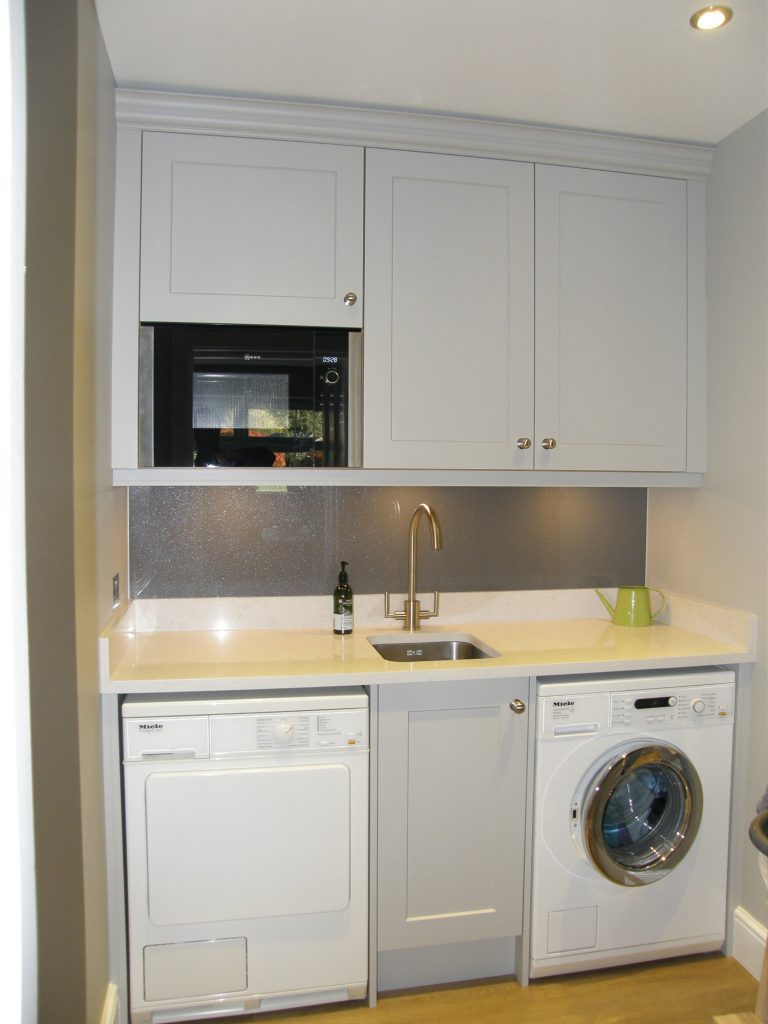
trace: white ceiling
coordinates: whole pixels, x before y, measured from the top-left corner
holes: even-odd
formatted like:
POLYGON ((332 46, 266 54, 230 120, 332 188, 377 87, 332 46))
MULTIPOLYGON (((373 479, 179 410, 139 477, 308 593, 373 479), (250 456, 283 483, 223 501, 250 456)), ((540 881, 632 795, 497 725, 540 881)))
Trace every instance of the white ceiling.
POLYGON ((699 0, 471 0, 94 0, 117 82, 120 86, 324 102, 448 113, 714 144, 768 106, 768 41, 766 0, 730 0, 734 20, 719 32, 705 33, 693 31, 687 22, 699 0))

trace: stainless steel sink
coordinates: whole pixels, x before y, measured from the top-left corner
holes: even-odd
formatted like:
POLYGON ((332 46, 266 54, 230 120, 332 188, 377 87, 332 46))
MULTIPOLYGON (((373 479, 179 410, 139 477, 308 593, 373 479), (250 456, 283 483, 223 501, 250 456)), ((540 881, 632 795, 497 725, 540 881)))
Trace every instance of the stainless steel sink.
POLYGON ((382 657, 389 661, 402 662, 413 662, 479 659, 498 657, 498 652, 470 635, 445 633, 440 635, 397 637, 368 637, 369 641, 382 657))

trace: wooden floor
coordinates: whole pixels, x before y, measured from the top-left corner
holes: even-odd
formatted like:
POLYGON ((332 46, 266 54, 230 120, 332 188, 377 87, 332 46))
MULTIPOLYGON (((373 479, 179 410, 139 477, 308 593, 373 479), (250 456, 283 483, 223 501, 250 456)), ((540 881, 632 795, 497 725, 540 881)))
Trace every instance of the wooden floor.
POLYGON ((753 1012, 747 1013, 731 1014, 720 1016, 714 1018, 714 1024, 761 1024, 759 1019, 753 1012))
POLYGON ((358 1004, 226 1018, 234 1024, 274 1022, 278 1024, 712 1024, 716 1015, 747 1013, 754 1008, 758 985, 751 975, 733 959, 716 955, 676 959, 645 965, 537 980, 525 989, 513 980, 496 980, 383 995, 375 1009, 358 1004))

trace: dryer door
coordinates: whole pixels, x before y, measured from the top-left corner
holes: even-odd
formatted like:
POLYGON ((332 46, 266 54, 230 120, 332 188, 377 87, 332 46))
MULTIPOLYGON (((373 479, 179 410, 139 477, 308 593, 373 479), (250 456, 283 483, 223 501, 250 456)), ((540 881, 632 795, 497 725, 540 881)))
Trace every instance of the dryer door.
POLYGON ((606 878, 622 886, 639 886, 657 881, 673 870, 690 849, 699 828, 702 810, 702 789, 698 774, 688 758, 676 748, 659 744, 637 743, 616 753, 604 763, 587 787, 584 794, 581 818, 583 842, 589 859, 606 878))

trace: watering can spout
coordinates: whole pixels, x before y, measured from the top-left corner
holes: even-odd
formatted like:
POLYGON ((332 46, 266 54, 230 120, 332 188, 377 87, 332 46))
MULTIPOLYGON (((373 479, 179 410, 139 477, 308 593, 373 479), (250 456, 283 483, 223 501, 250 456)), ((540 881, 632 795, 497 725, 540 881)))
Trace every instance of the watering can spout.
POLYGON ((613 619, 615 608, 609 601, 605 596, 599 589, 595 589, 595 592, 602 602, 613 619))

